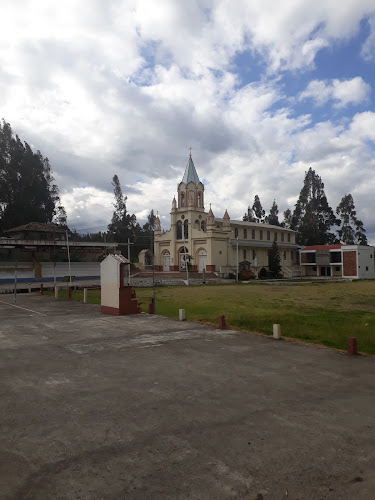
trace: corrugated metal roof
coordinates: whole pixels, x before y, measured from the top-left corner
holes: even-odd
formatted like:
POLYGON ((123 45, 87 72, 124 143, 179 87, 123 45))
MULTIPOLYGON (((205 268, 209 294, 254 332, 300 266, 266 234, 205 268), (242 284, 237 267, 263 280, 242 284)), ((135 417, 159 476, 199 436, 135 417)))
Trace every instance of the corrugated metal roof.
POLYGON ((47 224, 35 222, 30 222, 30 223, 6 230, 5 233, 10 233, 22 231, 29 231, 48 232, 65 233, 65 230, 62 229, 52 224, 47 224))
POLYGON ((182 182, 186 183, 193 182, 197 184, 200 182, 193 162, 191 154, 190 154, 183 178, 182 177, 182 182))

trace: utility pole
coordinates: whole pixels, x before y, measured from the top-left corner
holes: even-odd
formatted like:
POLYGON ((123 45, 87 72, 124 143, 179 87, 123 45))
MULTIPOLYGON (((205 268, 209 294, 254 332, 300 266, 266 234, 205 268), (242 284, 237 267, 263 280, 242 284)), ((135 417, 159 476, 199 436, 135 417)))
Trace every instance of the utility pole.
POLYGON ((239 253, 238 246, 238 234, 236 238, 237 242, 236 240, 237 245, 236 258, 236 282, 238 282, 238 278, 239 264, 239 255, 238 251, 239 253))

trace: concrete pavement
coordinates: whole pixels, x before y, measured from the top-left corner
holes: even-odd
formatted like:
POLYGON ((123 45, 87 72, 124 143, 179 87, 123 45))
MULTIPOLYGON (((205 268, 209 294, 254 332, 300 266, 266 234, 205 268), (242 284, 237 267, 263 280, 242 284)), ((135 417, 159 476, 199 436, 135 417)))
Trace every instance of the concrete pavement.
POLYGON ((0 499, 130 499, 160 498, 183 499, 369 499, 375 498, 375 359, 371 357, 349 357, 336 351, 297 344, 148 315, 114 317, 101 315, 98 306, 64 302, 34 294, 20 294, 15 308, 11 295, 0 295, 0 482, 0 499))

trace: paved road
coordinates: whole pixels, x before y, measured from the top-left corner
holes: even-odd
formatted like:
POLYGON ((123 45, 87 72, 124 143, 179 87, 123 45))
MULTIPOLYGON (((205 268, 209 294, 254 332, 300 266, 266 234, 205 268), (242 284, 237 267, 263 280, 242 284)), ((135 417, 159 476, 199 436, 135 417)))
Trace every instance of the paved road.
POLYGON ((335 351, 271 339, 143 314, 138 316, 114 317, 101 315, 98 306, 63 302, 33 294, 21 294, 15 307, 10 296, 0 296, 0 499, 233 499, 375 499, 375 359, 370 357, 349 357, 335 351))

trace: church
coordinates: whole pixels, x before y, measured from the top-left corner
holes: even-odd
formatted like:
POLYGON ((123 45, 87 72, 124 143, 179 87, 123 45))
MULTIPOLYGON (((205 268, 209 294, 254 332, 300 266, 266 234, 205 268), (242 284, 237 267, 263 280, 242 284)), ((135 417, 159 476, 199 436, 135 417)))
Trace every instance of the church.
POLYGON ((199 179, 190 151, 185 171, 181 181, 177 187, 177 199, 173 197, 171 212, 171 227, 166 232, 162 232, 159 216, 156 218, 154 232, 154 257, 155 271, 182 271, 188 269, 193 271, 215 273, 225 276, 239 272, 247 272, 257 277, 261 268, 268 268, 268 250, 276 240, 281 258, 282 269, 284 276, 293 276, 293 269, 299 269, 298 263, 297 246, 295 242, 295 232, 282 227, 260 223, 231 220, 227 210, 224 211, 222 218, 216 218, 210 206, 207 212, 205 208, 204 185, 199 179))

